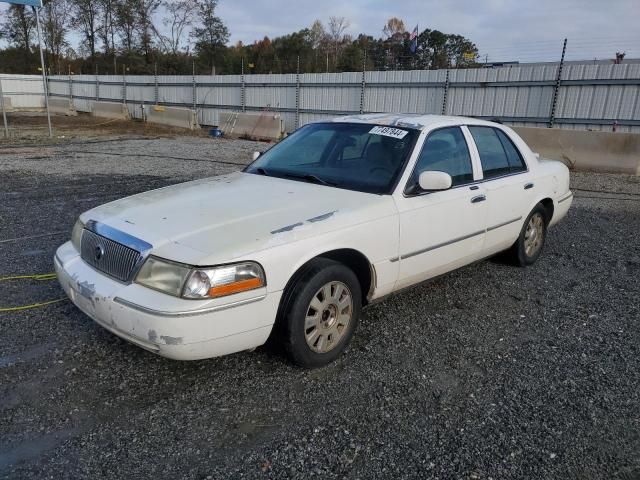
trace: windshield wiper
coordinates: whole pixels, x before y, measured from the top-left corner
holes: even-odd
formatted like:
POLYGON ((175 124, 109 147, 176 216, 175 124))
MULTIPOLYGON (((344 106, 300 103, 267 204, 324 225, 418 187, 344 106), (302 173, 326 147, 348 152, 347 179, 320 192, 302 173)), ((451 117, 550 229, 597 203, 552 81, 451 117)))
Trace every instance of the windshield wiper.
POLYGON ((255 172, 261 175, 268 176, 269 176, 269 174, 266 169, 262 168, 263 167, 259 167, 255 169, 255 172))
POLYGON ((298 179, 306 181, 310 183, 314 183, 323 185, 328 186, 336 186, 337 184, 325 180, 315 175, 311 174, 303 174, 287 173, 283 175, 289 178, 298 179))

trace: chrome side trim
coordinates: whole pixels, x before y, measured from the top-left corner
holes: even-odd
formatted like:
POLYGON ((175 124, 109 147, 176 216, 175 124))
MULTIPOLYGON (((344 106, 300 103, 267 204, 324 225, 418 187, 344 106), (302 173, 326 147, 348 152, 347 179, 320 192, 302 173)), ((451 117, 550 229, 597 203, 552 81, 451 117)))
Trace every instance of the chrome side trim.
POLYGON ((260 296, 234 302, 222 305, 218 305, 211 307, 206 307, 201 309, 195 310, 180 311, 176 312, 158 310, 143 306, 118 297, 113 298, 115 302, 142 312, 161 317, 183 317, 194 316, 206 313, 221 311, 260 301, 266 298, 266 293, 260 296))
POLYGON ((506 226, 521 220, 522 218, 522 216, 519 217, 508 221, 491 227, 487 228, 487 232, 506 226))
POLYGON ((389 261, 393 263, 394 262, 422 254, 440 248, 456 243, 493 230, 506 226, 521 220, 522 216, 503 223, 490 227, 485 230, 480 231, 476 232, 445 242, 423 249, 406 254, 396 257, 390 258, 389 261))
POLYGON ((460 237, 454 239, 449 241, 438 244, 416 251, 406 254, 401 255, 399 259, 404 259, 408 258, 425 253, 440 248, 474 237, 485 233, 485 230, 482 230, 460 237))
POLYGON ((571 192, 569 192, 569 194, 563 198, 558 200, 557 203, 559 204, 569 199, 573 196, 573 193, 571 192))

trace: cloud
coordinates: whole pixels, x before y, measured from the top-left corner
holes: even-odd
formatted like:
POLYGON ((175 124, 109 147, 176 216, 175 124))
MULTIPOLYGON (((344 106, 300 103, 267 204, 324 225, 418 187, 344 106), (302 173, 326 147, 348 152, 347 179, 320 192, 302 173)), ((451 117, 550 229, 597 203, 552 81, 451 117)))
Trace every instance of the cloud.
MULTIPOLYGON (((247 44, 266 36, 273 37, 290 33, 310 26, 316 18, 326 23, 330 16, 345 16, 352 24, 347 32, 355 36, 361 32, 377 37, 381 36, 384 23, 389 17, 396 16, 404 20, 407 29, 411 29, 418 23, 421 30, 428 28, 462 35, 475 42, 483 59, 486 54, 489 61, 518 60, 522 62, 535 61, 556 61, 560 57, 563 39, 568 38, 567 59, 613 58, 616 51, 625 51, 628 58, 640 58, 640 0, 412 0, 394 1, 372 0, 274 0, 268 1, 220 0, 217 13, 227 25, 231 33, 231 44, 241 41, 247 44)), ((70 36, 73 44, 79 43, 78 34, 70 36)), ((161 30, 162 11, 158 13, 157 23, 161 30)), ((0 18, 5 14, 0 4, 0 18)))
POLYGON ((534 1, 512 0, 488 0, 484 1, 464 0, 405 0, 401 2, 376 0, 271 0, 267 3, 244 0, 220 0, 218 13, 230 28, 232 44, 238 41, 250 43, 265 36, 273 37, 306 28, 317 18, 326 23, 330 16, 346 16, 352 24, 348 32, 355 35, 361 32, 378 37, 386 20, 393 15, 402 18, 409 30, 418 23, 420 29, 429 28, 463 35, 475 42, 482 54, 487 54, 490 60, 550 61, 559 59, 563 38, 568 37, 568 58, 612 58, 616 50, 626 50, 629 57, 640 57, 640 29, 637 22, 640 17, 640 2, 636 0, 538 0, 534 1))

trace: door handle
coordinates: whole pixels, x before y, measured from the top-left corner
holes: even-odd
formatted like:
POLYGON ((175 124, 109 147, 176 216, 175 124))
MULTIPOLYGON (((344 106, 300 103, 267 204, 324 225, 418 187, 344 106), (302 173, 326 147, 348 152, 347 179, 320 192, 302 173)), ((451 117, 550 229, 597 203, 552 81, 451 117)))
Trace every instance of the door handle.
POLYGON ((534 187, 534 183, 528 183, 524 185, 524 188, 525 190, 530 189, 534 187))
POLYGON ((478 185, 474 185, 469 187, 471 191, 472 190, 478 190, 479 188, 479 186, 478 185))
POLYGON ((471 199, 471 203, 478 203, 486 200, 486 196, 484 195, 480 195, 476 196, 471 199))

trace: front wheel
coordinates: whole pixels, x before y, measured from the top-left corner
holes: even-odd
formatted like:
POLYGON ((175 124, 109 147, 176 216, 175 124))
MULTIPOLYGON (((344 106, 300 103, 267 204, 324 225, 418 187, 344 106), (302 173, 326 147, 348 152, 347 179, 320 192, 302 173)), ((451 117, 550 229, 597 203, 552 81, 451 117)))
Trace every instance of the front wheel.
POLYGON ((547 228, 547 212, 542 204, 538 204, 532 211, 527 218, 523 226, 518 239, 511 248, 508 253, 513 263, 519 266, 529 266, 536 262, 542 252, 546 238, 547 228))
POLYGON ((312 261, 293 285, 291 290, 286 296, 288 304, 284 306, 282 322, 284 348, 293 362, 303 367, 312 368, 323 366, 335 360, 347 347, 356 329, 361 310, 361 289, 358 279, 351 269, 335 261, 320 258, 312 261))

